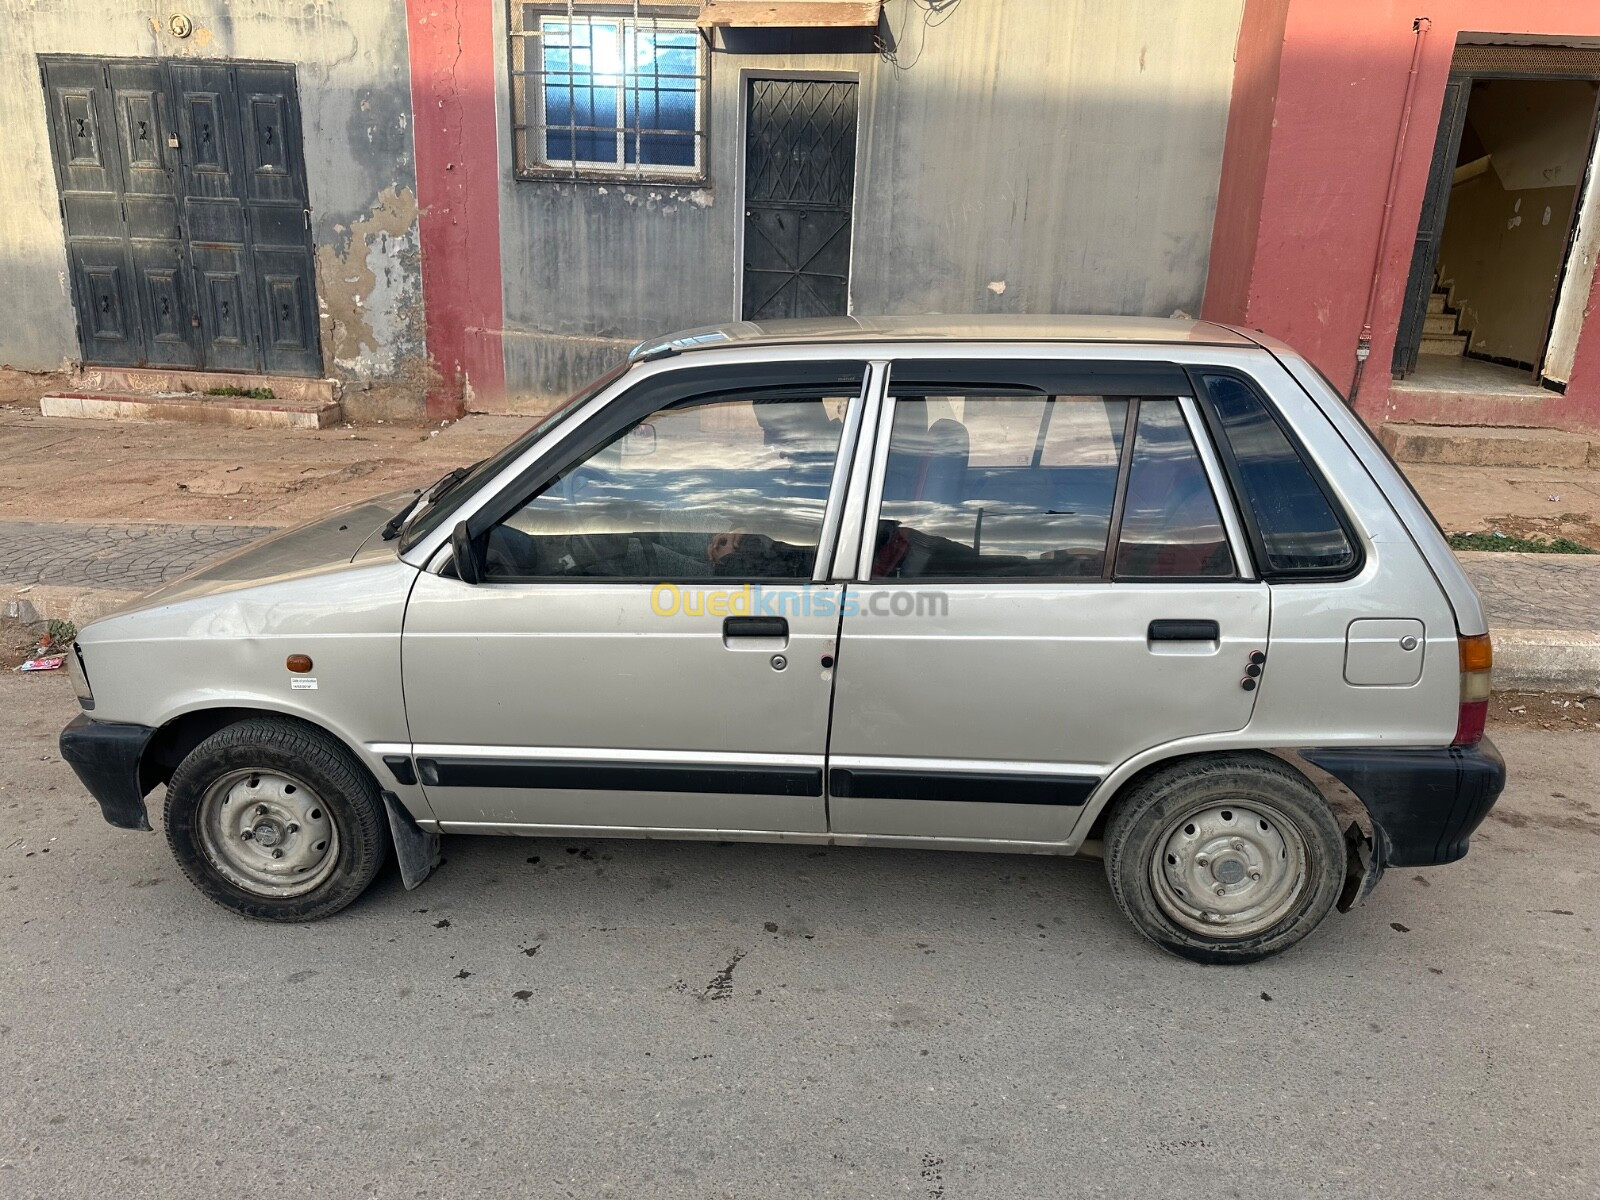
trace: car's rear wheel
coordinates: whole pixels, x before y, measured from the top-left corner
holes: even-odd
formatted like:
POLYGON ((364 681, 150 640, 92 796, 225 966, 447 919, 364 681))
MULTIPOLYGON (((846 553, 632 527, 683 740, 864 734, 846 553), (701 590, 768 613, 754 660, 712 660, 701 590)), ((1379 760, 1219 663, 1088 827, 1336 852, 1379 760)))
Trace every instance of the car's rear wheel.
POLYGON ((1116 901, 1137 928, 1160 947, 1206 964, 1250 962, 1278 953, 1303 938, 1325 918, 1338 898, 1345 874, 1345 846, 1336 819, 1318 792, 1290 767, 1266 756, 1230 756, 1186 760, 1143 777, 1118 803, 1106 832, 1106 869, 1116 901))
POLYGON ((165 830, 174 855, 192 882, 215 902, 248 916, 279 921, 307 921, 332 914, 353 901, 370 883, 384 862, 388 841, 381 799, 372 778, 336 739, 310 726, 289 719, 264 717, 229 726, 203 741, 182 761, 169 782, 165 808, 165 830))

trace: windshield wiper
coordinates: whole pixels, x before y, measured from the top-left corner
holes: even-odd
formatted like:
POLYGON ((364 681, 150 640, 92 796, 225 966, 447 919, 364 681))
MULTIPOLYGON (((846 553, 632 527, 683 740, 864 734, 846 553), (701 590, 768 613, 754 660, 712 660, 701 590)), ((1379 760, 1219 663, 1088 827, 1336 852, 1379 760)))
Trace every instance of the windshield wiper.
POLYGON ((461 482, 477 464, 472 467, 458 467, 449 472, 428 488, 424 490, 386 523, 381 534, 383 541, 391 540, 398 536, 411 516, 422 506, 436 502, 461 482))

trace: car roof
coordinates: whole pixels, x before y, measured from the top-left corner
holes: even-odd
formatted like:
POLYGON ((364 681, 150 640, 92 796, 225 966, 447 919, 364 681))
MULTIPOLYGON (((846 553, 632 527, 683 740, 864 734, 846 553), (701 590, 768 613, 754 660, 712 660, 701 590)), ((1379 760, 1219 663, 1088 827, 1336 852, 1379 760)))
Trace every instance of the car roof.
POLYGON ((870 317, 839 317, 731 323, 690 329, 640 343, 628 356, 635 361, 700 350, 768 345, 894 342, 1075 342, 1252 346, 1257 343, 1230 327, 1202 320, 1082 315, 1028 316, 1001 314, 870 317))

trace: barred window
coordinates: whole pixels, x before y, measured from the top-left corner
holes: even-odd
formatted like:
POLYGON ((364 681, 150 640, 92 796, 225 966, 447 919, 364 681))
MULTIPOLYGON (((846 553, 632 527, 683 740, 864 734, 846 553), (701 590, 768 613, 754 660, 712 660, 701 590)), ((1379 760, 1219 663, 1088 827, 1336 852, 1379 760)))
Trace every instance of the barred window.
POLYGON ((704 178, 707 56, 694 21, 680 16, 689 9, 632 4, 523 3, 512 0, 512 97, 516 171, 522 178, 616 178, 678 182, 704 178))

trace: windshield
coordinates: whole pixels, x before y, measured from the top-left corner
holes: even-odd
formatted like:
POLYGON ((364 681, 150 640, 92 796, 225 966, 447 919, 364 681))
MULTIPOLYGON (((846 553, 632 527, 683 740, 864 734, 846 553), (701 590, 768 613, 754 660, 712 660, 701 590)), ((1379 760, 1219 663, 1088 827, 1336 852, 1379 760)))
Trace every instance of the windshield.
POLYGON ((407 522, 402 532, 400 550, 403 554, 429 533, 443 524, 489 481, 537 440, 552 430, 625 373, 632 364, 624 361, 575 393, 500 451, 476 465, 436 503, 421 510, 407 522))

